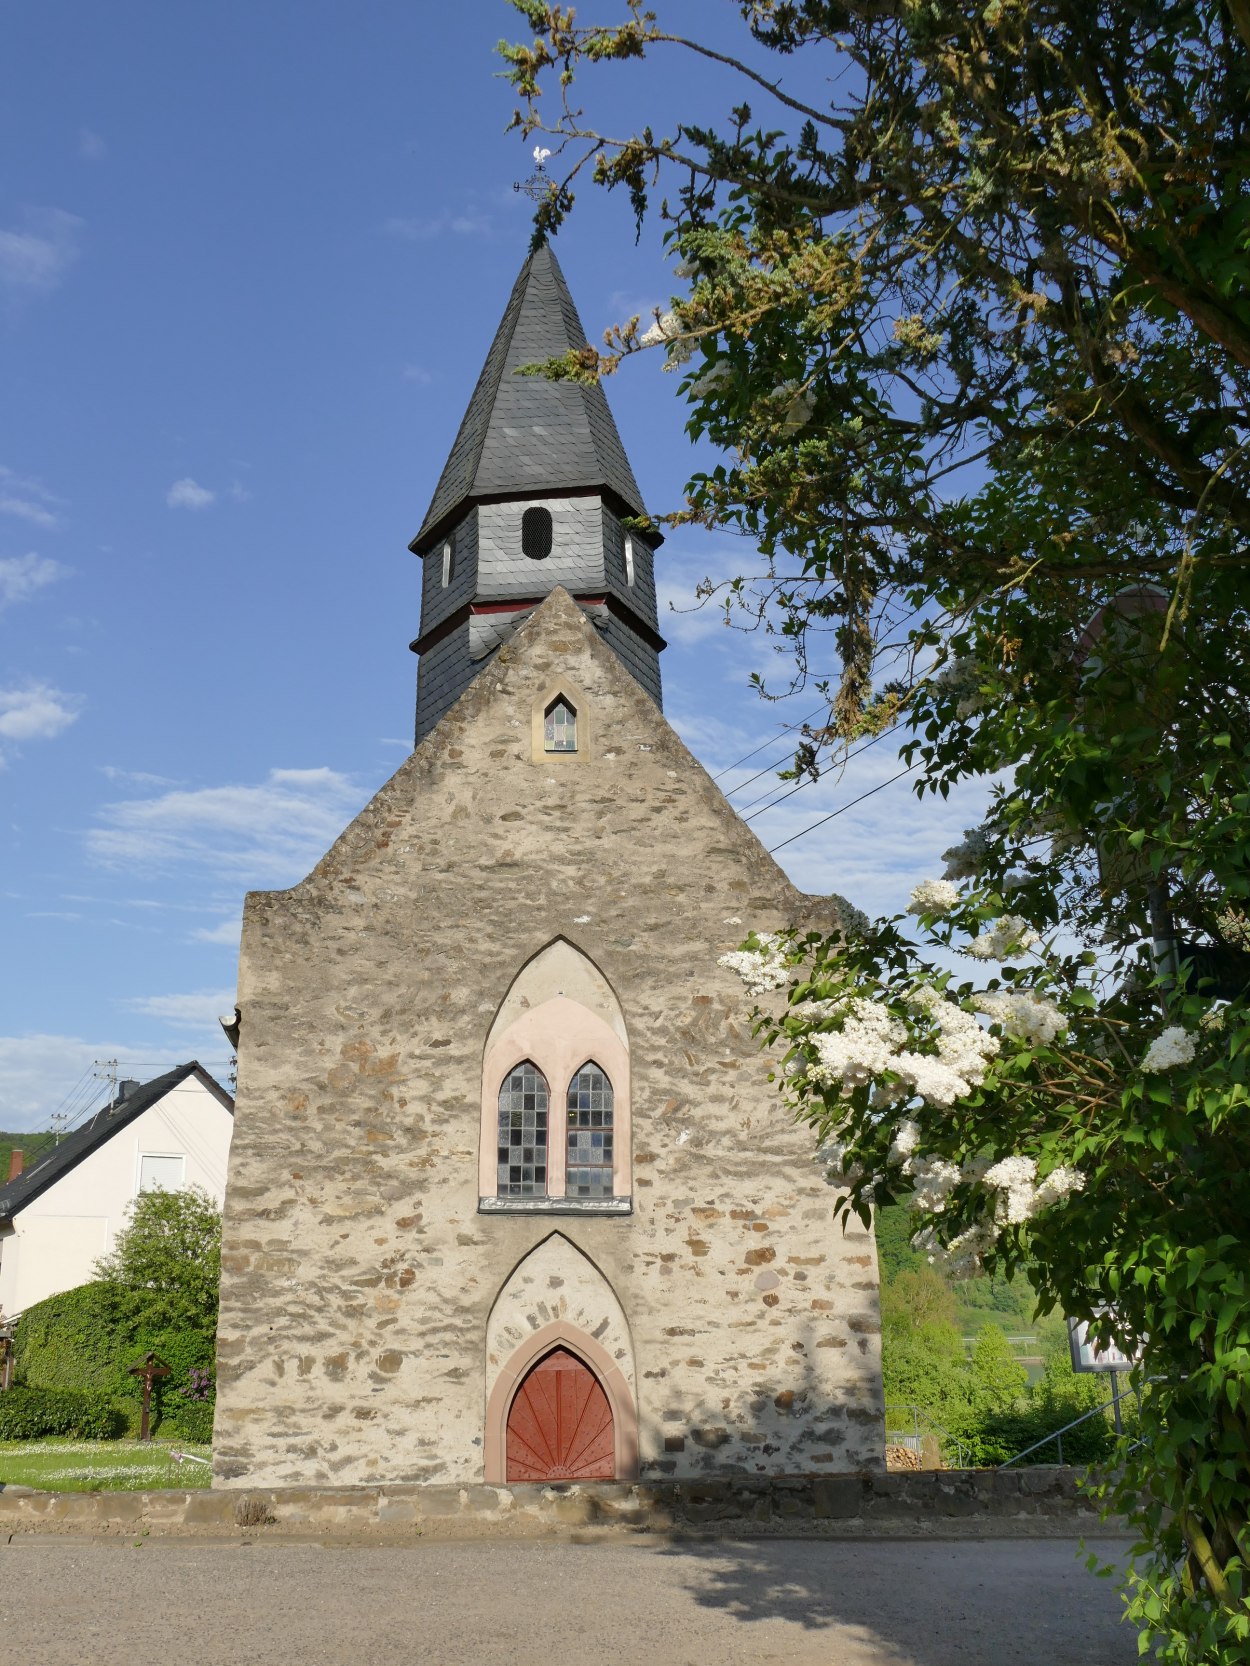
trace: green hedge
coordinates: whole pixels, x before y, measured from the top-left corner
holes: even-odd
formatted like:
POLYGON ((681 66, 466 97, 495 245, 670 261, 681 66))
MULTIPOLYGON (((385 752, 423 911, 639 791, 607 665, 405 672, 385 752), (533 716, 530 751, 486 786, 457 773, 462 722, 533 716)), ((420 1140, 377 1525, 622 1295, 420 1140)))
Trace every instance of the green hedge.
POLYGON ((167 1438, 179 1438, 191 1443, 210 1444, 212 1439, 215 1404, 211 1402, 185 1402, 167 1410, 161 1425, 162 1435, 167 1438))
POLYGON ((16 1386, 0 1394, 0 1440, 31 1440, 52 1436, 105 1440, 117 1438, 123 1431, 124 1420, 107 1398, 101 1395, 16 1386))
POLYGON ((153 1386, 152 1427, 190 1403, 183 1396, 192 1371, 214 1373, 216 1339, 210 1330, 170 1324, 167 1307, 143 1291, 133 1291, 105 1282, 94 1282, 58 1294, 25 1310, 17 1327, 14 1351, 15 1378, 26 1387, 97 1395, 115 1403, 130 1433, 137 1432, 141 1387, 128 1369, 153 1351, 171 1367, 170 1375, 153 1386))

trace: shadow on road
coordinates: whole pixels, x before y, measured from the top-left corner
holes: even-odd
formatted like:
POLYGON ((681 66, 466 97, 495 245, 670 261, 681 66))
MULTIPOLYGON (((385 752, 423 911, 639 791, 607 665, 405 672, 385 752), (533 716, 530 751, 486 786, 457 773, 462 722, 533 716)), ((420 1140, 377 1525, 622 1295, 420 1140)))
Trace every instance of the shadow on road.
MULTIPOLYGON (((841 1645, 851 1636, 885 1666, 1116 1666, 1137 1661, 1136 1633, 1122 1622, 1118 1583, 1090 1575, 1075 1540, 829 1542, 756 1540, 747 1542, 673 1545, 662 1554, 679 1562, 687 1595, 701 1607, 720 1610, 745 1624, 778 1619, 813 1633, 833 1631, 841 1645)), ((1109 1560, 1121 1547, 1102 1545, 1109 1560)))

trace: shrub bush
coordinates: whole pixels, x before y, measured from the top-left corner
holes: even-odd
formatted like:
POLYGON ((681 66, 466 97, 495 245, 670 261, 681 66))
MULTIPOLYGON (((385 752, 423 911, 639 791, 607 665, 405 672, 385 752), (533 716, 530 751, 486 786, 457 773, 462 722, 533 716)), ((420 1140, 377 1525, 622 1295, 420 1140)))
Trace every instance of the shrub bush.
POLYGON ((166 1413, 161 1424, 162 1436, 178 1438, 197 1444, 211 1444, 215 1406, 211 1401, 184 1402, 166 1413))
MULTIPOLYGON (((985 1416, 971 1439, 972 1462, 979 1467, 993 1467, 1015 1457, 1054 1432, 1070 1418, 1033 1404, 1026 1409, 985 1416)), ((1091 1418, 1062 1435, 1062 1459, 1065 1464, 1085 1465, 1100 1462, 1110 1456, 1115 1444, 1114 1429, 1105 1416, 1091 1418)), ((1026 1466, 1057 1464, 1060 1450, 1053 1439, 1022 1460, 1026 1466)))
POLYGON ((131 1352, 143 1317, 143 1299, 116 1286, 96 1282, 59 1293, 25 1309, 18 1325, 13 1352, 17 1380, 31 1387, 108 1393, 125 1398, 132 1398, 133 1378, 118 1379, 117 1365, 133 1363, 140 1355, 131 1352))
POLYGON ((105 1440, 116 1438, 121 1434, 125 1421, 104 1395, 17 1386, 0 1395, 0 1440, 33 1440, 51 1436, 105 1440))
POLYGON ((181 1402, 181 1397, 193 1384, 192 1373, 212 1375, 215 1361, 215 1338, 211 1328, 168 1324, 167 1309, 148 1294, 100 1281, 63 1292, 25 1310, 18 1326, 14 1348, 15 1374, 19 1383, 32 1388, 99 1394, 129 1409, 123 1414, 135 1433, 138 1429, 141 1388, 128 1369, 149 1352, 157 1353, 171 1368, 170 1376, 154 1384, 152 1415, 153 1429, 181 1402))

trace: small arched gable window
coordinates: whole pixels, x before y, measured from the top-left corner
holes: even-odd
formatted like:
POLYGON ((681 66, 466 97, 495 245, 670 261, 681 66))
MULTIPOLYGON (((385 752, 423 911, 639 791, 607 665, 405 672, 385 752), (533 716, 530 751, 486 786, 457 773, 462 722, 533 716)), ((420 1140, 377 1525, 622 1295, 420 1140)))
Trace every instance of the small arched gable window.
POLYGON ((549 1094, 546 1080, 534 1064, 527 1060, 514 1067, 502 1081, 498 1099, 497 1185, 500 1197, 533 1197, 546 1195, 547 1183, 549 1094))
POLYGON ((613 1143, 614 1099, 612 1085, 605 1072, 592 1060, 582 1066, 569 1083, 567 1094, 567 1153, 565 1195, 570 1197, 600 1198, 613 1196, 613 1143))
POLYGON ((544 559, 550 555, 553 543, 553 526, 551 512, 545 508, 536 506, 525 509, 522 516, 521 529, 522 552, 528 558, 536 560, 544 559))
POLYGON ((568 753, 577 752, 577 712, 568 700, 560 695, 546 707, 544 718, 544 748, 545 752, 568 753))

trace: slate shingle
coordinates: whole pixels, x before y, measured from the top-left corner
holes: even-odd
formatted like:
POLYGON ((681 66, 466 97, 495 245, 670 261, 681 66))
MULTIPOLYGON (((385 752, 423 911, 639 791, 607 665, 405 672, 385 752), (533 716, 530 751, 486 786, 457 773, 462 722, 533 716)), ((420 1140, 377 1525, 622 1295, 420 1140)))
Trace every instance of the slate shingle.
POLYGON ((585 334, 561 270, 549 246, 543 245, 529 256, 521 270, 421 528, 411 547, 421 553, 443 522, 469 500, 496 494, 519 495, 598 487, 616 495, 632 514, 645 515, 644 504, 602 388, 515 375, 519 367, 557 356, 586 344, 585 334))

